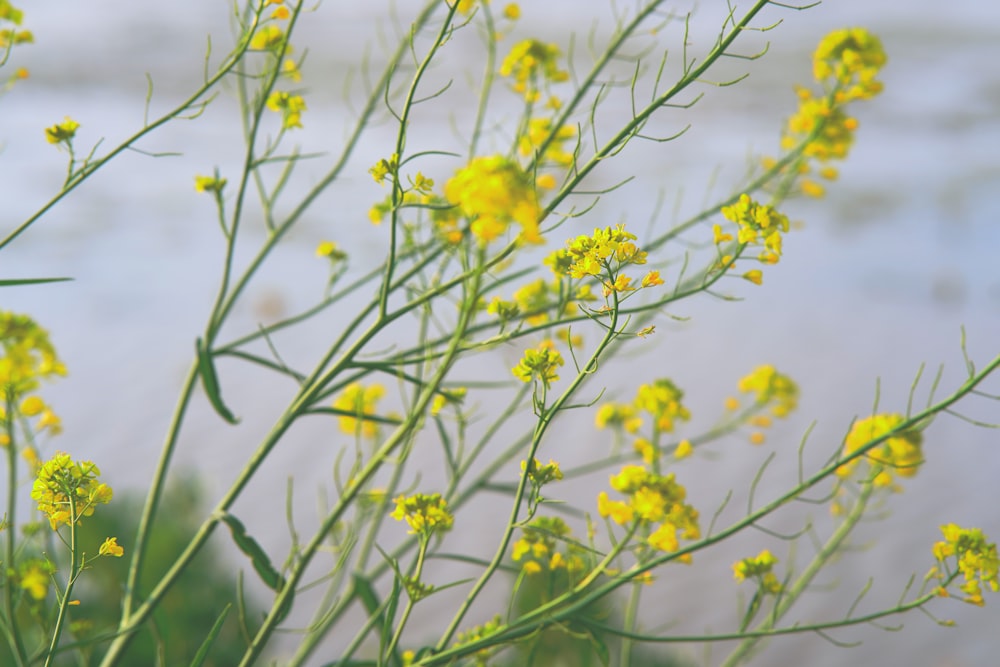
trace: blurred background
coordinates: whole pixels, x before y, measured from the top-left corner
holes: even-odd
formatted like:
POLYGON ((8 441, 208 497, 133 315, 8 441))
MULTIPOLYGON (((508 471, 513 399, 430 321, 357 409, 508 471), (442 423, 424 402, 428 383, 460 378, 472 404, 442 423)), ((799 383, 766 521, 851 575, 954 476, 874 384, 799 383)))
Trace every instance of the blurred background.
MULTIPOLYGON (((638 172, 638 180, 602 201, 583 229, 629 219, 645 225, 662 190, 669 214, 692 212, 739 180, 753 154, 774 154, 783 120, 796 107, 791 85, 811 81, 810 55, 820 37, 834 28, 861 25, 881 36, 888 57, 884 94, 853 109, 861 124, 851 156, 822 200, 795 200, 783 208, 804 226, 787 237, 782 263, 767 270, 761 288, 732 281, 737 303, 695 298, 670 312, 691 319, 682 324, 662 319, 652 343, 616 369, 619 395, 631 397, 635 382, 668 375, 687 390, 691 411, 709 423, 739 378, 760 363, 772 363, 801 384, 799 412, 773 430, 761 449, 739 441, 695 461, 681 479, 709 507, 720 491, 743 486, 769 452, 778 452, 777 479, 793 470, 800 437, 815 422, 809 441, 819 461, 835 449, 854 416, 869 414, 877 394, 883 410, 902 411, 918 367, 928 365, 916 399, 925 402, 931 376, 944 364, 940 396, 963 381, 962 330, 970 357, 981 365, 1000 352, 1000 219, 1000 67, 1000 5, 969 0, 901 3, 831 0, 805 11, 768 7, 756 24, 780 26, 749 41, 758 47, 770 39, 770 51, 755 63, 728 63, 726 72, 750 71, 749 79, 730 89, 703 88, 707 96, 692 111, 667 119, 659 129, 693 127, 678 142, 635 148, 599 182, 638 172)), ((231 86, 199 120, 167 125, 137 147, 148 152, 179 152, 176 158, 127 153, 68 198, 2 254, 2 277, 72 276, 72 283, 3 290, 2 308, 29 313, 48 329, 72 375, 44 392, 64 421, 65 433, 49 445, 98 462, 114 489, 142 489, 150 478, 174 401, 216 290, 222 245, 210 200, 192 189, 194 173, 234 173, 241 149, 231 86)), ((37 43, 17 50, 12 66, 27 66, 31 75, 3 99, 0 127, 4 233, 39 208, 63 181, 66 156, 44 142, 43 128, 70 116, 80 122, 79 151, 104 138, 100 152, 132 134, 142 123, 148 76, 153 83, 151 117, 179 103, 201 79, 208 34, 216 63, 231 43, 228 1, 116 3, 97 0, 87 3, 31 3, 22 8, 37 43)), ((837 564, 823 581, 839 590, 805 599, 802 614, 841 615, 871 575, 873 600, 893 604, 911 573, 925 574, 942 522, 981 527, 995 540, 1000 538, 1000 435, 943 417, 926 432, 926 465, 887 506, 886 518, 863 526, 856 551, 837 564)), ((385 122, 372 130, 340 185, 311 210, 251 290, 229 331, 234 336, 313 304, 325 285, 326 264, 312 256, 318 240, 351 241, 355 268, 380 255, 381 236, 367 224, 366 208, 385 195, 364 171, 388 149, 394 126, 385 122)), ((910 664, 946 667, 987 665, 995 660, 1000 599, 988 597, 985 610, 943 600, 935 612, 959 625, 943 629, 916 612, 897 633, 866 626, 836 634, 839 641, 865 643, 850 653, 814 635, 773 641, 754 665, 910 664)), ((392 16, 381 3, 327 3, 304 17, 295 44, 308 49, 302 84, 309 108, 296 139, 309 150, 336 151, 355 113, 343 100, 349 71, 363 55, 377 66, 392 39, 392 16)), ((192 412, 177 462, 201 478, 212 503, 290 388, 223 363, 223 387, 232 386, 231 408, 245 420, 230 428, 205 406, 192 412)), ((279 553, 285 538, 283 487, 292 473, 305 507, 315 506, 316 487, 330 484, 331 471, 309 463, 310 451, 337 441, 329 423, 293 431, 293 443, 276 451, 271 474, 239 505, 240 516, 272 517, 277 531, 260 539, 279 553)), ((659 612, 682 608, 694 630, 724 629, 735 617, 728 553, 704 579, 680 570, 659 612)), ((606 2, 522 2, 523 17, 511 39, 534 35, 566 46, 570 32, 605 34, 611 25, 606 2)), ((696 8, 690 42, 694 53, 710 48, 726 10, 722 0, 706 0, 696 8)), ((608 438, 585 423, 565 427, 582 457, 606 450, 608 438)), ((419 142, 454 142, 449 116, 418 115, 419 142)), ((972 401, 965 413, 999 422, 996 404, 972 401)), ((406 26, 419 3, 394 3, 400 25, 406 26)), ((445 55, 442 67, 465 73, 461 51, 445 55)), ((662 45, 679 51, 678 25, 664 32, 662 45)), ((300 191, 323 170, 305 165, 300 191)), ((700 661, 701 646, 678 649, 700 661)))

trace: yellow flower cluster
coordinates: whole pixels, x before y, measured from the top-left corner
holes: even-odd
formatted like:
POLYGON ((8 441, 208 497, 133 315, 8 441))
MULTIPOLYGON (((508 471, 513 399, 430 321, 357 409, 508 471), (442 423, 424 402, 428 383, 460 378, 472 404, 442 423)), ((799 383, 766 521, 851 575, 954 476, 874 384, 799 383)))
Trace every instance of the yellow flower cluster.
POLYGON ((834 31, 822 39, 813 56, 814 78, 821 82, 832 82, 831 87, 836 89, 836 102, 843 103, 859 99, 869 99, 881 92, 883 84, 875 79, 887 60, 880 39, 863 28, 849 28, 834 31))
POLYGON ((282 129, 286 129, 302 128, 301 119, 301 115, 307 108, 304 99, 299 95, 281 91, 274 91, 269 96, 266 102, 268 109, 282 114, 282 129))
POLYGON ((559 379, 558 368, 565 364, 559 351, 553 348, 551 341, 545 341, 538 346, 525 350, 524 354, 518 365, 511 369, 514 375, 526 383, 536 379, 540 381, 546 386, 559 379))
POLYGON ((90 461, 74 462, 69 454, 59 453, 40 467, 30 496, 38 503, 38 509, 47 516, 54 531, 62 524, 69 524, 93 513, 97 504, 107 504, 112 499, 113 493, 111 488, 97 479, 101 471, 90 461))
MULTIPOLYGON (((637 438, 634 443, 634 448, 646 464, 651 464, 660 458, 662 448, 653 441, 659 441, 659 434, 672 432, 678 421, 689 421, 691 412, 682 404, 684 392, 672 381, 662 377, 649 384, 641 384, 632 403, 609 402, 600 406, 595 416, 595 425, 599 430, 610 426, 631 434, 637 433, 644 423, 643 413, 650 415, 655 429, 650 439, 643 437, 637 438)), ((693 453, 693 445, 687 440, 683 440, 675 447, 674 454, 677 459, 685 458, 693 453)))
MULTIPOLYGON (((36 395, 30 395, 23 399, 19 405, 15 405, 15 416, 22 418, 38 418, 34 427, 36 432, 40 433, 46 431, 51 435, 59 435, 62 431, 62 425, 61 420, 44 400, 36 395)), ((0 405, 0 446, 5 447, 9 446, 12 438, 6 430, 9 423, 6 406, 0 405)), ((22 455, 32 466, 36 460, 35 449, 30 445, 25 445, 22 450, 22 455)))
MULTIPOLYGON (((963 601, 980 606, 984 606, 983 589, 984 585, 994 592, 1000 591, 1000 561, 995 543, 988 543, 985 534, 978 528, 965 529, 951 523, 940 527, 945 539, 934 544, 932 551, 940 565, 929 572, 928 578, 943 579, 952 572, 947 561, 954 557, 957 569, 963 576, 965 581, 959 588, 966 596, 963 601)), ((943 596, 948 596, 947 590, 939 586, 938 593, 943 596)))
POLYGON ((532 575, 547 571, 564 570, 571 574, 583 571, 585 564, 580 548, 565 540, 571 536, 571 529, 561 518, 541 516, 533 520, 522 529, 522 537, 513 544, 512 557, 515 562, 523 562, 523 571, 527 574, 532 575), (562 552, 558 548, 558 542, 566 542, 566 549, 562 552))
MULTIPOLYGON (((0 32, 0 49, 8 50, 15 45, 27 43, 33 43, 34 39, 33 34, 28 30, 20 30, 4 27, 0 32)), ((0 21, 7 22, 15 26, 20 26, 23 21, 23 11, 15 7, 7 0, 0 0, 0 21)))
POLYGON ((378 401, 385 395, 385 388, 379 384, 375 384, 365 387, 360 383, 355 382, 345 387, 343 391, 333 403, 332 407, 341 413, 339 417, 339 425, 342 432, 349 434, 358 434, 368 437, 375 437, 378 432, 378 422, 364 418, 375 414, 378 401))
POLYGON ((45 559, 35 558, 29 558, 18 565, 17 576, 20 588, 28 593, 34 601, 40 601, 45 599, 54 574, 56 569, 54 564, 45 559))
POLYGON ((530 470, 526 461, 521 461, 521 468, 522 472, 527 472, 530 481, 534 486, 539 487, 554 481, 559 481, 563 479, 563 474, 558 463, 550 459, 549 463, 544 465, 540 463, 537 459, 533 459, 530 470))
POLYGON ((628 433, 636 433, 643 423, 643 419, 638 414, 638 409, 632 404, 611 402, 601 405, 595 416, 595 424, 598 429, 603 429, 609 426, 623 429, 628 433))
POLYGON ((822 162, 846 159, 854 138, 854 133, 858 126, 856 119, 848 116, 840 106, 834 106, 825 98, 815 98, 808 90, 799 88, 797 92, 800 98, 800 107, 788 120, 786 133, 782 139, 782 148, 791 149, 808 136, 817 135, 804 146, 803 155, 807 158, 813 158, 822 162))
POLYGON ((484 245, 495 240, 505 233, 512 222, 518 223, 522 229, 518 240, 524 243, 543 243, 539 228, 541 212, 532 178, 516 163, 503 156, 496 155, 475 158, 467 165, 459 170, 444 186, 444 197, 471 221, 471 233, 484 245))
POLYGON ((678 550, 680 538, 691 540, 700 538, 699 516, 697 510, 685 502, 686 489, 676 481, 672 473, 665 476, 657 474, 642 466, 626 464, 618 474, 611 477, 610 484, 612 488, 628 497, 627 501, 611 500, 606 492, 601 492, 598 497, 598 511, 602 517, 609 517, 618 525, 629 525, 636 522, 647 530, 646 542, 652 548, 669 553, 678 550))
POLYGON ((0 315, 0 374, 0 386, 17 400, 38 387, 40 380, 66 375, 66 368, 59 359, 54 347, 50 341, 48 332, 28 316, 2 311, 0 315))
POLYGON ((656 380, 651 384, 643 384, 638 388, 635 403, 637 408, 650 414, 658 430, 664 432, 673 432, 676 420, 686 421, 690 419, 690 412, 681 402, 684 392, 670 380, 665 378, 656 380))
POLYGON ((553 132, 552 120, 548 118, 534 118, 529 121, 526 132, 518 139, 518 150, 522 156, 534 156, 545 142, 549 142, 540 158, 540 162, 545 162, 564 167, 571 165, 575 159, 573 153, 566 151, 563 144, 576 137, 576 127, 562 125, 553 132))
MULTIPOLYGON (((871 98, 881 92, 883 85, 876 78, 887 60, 880 40, 863 28, 848 28, 834 31, 822 39, 813 56, 814 77, 825 89, 820 96, 805 88, 797 87, 796 91, 800 101, 800 107, 789 119, 781 141, 782 148, 789 151, 802 144, 802 158, 789 168, 801 175, 811 172, 810 159, 822 163, 846 158, 853 141, 854 133, 858 126, 857 120, 845 113, 844 106, 849 102, 871 98)), ((802 179, 800 185, 803 193, 812 196, 823 196, 824 187, 812 179, 802 179)), ((826 166, 818 171, 823 179, 832 180, 837 177, 836 169, 826 166)))
POLYGON ((503 321, 509 321, 519 317, 522 313, 526 315, 525 320, 529 325, 537 325, 550 321, 550 311, 563 303, 561 312, 571 316, 576 313, 577 303, 594 301, 596 298, 588 285, 580 285, 571 296, 562 293, 560 281, 548 282, 540 278, 517 289, 512 295, 513 301, 506 301, 499 297, 493 298, 487 307, 487 312, 503 321))
POLYGON ((410 527, 410 534, 418 534, 427 537, 434 533, 448 532, 452 528, 454 521, 453 515, 447 510, 447 504, 440 494, 415 494, 411 496, 401 495, 394 499, 396 506, 391 516, 398 521, 405 521, 410 527))
POLYGON ((55 144, 64 143, 69 144, 75 136, 76 132, 79 128, 81 124, 67 116, 62 123, 58 123, 45 129, 46 140, 50 143, 55 144))
POLYGON ((556 276, 569 276, 573 278, 581 278, 587 276, 607 276, 613 281, 621 267, 631 264, 645 264, 647 255, 633 242, 637 237, 624 229, 624 225, 619 225, 614 228, 595 229, 592 236, 582 235, 566 241, 567 248, 558 250, 550 254, 545 261, 556 276))
POLYGON ((650 271, 640 280, 639 287, 633 286, 633 279, 621 271, 628 265, 641 265, 646 263, 647 254, 634 243, 637 237, 624 229, 624 224, 613 228, 595 229, 591 236, 579 236, 566 242, 567 247, 553 252, 544 261, 557 277, 568 277, 576 279, 587 277, 595 277, 601 280, 605 298, 613 293, 626 294, 641 289, 664 284, 658 271, 650 271))
POLYGON ((515 44, 502 63, 499 72, 501 76, 514 78, 513 89, 524 96, 527 101, 534 102, 539 98, 539 91, 543 84, 565 82, 569 77, 567 72, 559 68, 557 61, 561 52, 556 44, 548 44, 531 38, 515 44))
POLYGON ((260 28, 252 37, 250 43, 250 48, 256 50, 279 50, 283 43, 285 35, 281 28, 273 24, 268 24, 260 28))
MULTIPOLYGON (((780 373, 771 365, 761 365, 738 382, 738 390, 743 393, 753 393, 756 405, 763 407, 769 405, 771 412, 775 417, 782 418, 787 417, 797 406, 799 392, 798 387, 792 379, 780 373)), ((760 422, 756 425, 767 426, 765 422, 760 422)))
POLYGON ((741 583, 748 578, 757 580, 759 588, 765 593, 776 594, 781 591, 781 583, 773 572, 773 568, 779 560, 765 549, 756 556, 737 561, 733 566, 734 579, 741 583))
MULTIPOLYGON (((923 461, 922 446, 922 433, 916 429, 896 433, 868 452, 865 457, 876 469, 876 475, 873 482, 876 487, 889 487, 895 490, 900 490, 893 483, 893 473, 902 477, 914 477, 923 461)), ((845 440, 843 453, 848 456, 869 444, 873 440, 884 436, 896 430, 906 419, 900 414, 878 414, 855 422, 845 440)), ((852 474, 862 457, 859 457, 837 468, 837 475, 843 478, 852 474)))
MULTIPOLYGON (((766 264, 774 264, 779 261, 782 251, 782 234, 789 231, 789 222, 787 217, 776 211, 772 206, 757 203, 744 192, 735 204, 722 207, 721 212, 724 217, 738 226, 737 239, 738 244, 763 247, 758 256, 759 261, 766 264)), ((733 239, 732 235, 723 232, 720 225, 714 225, 713 230, 716 246, 733 239)), ((759 284, 760 279, 759 271, 753 276, 745 276, 759 284)), ((732 258, 724 257, 721 264, 729 264, 732 258)))

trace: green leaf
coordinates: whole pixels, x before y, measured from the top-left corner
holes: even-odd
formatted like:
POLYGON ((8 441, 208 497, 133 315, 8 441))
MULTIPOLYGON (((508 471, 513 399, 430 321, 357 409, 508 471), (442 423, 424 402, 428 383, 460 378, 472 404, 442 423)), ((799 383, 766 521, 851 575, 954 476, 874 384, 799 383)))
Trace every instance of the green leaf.
POLYGON ((64 277, 57 278, 43 278, 21 279, 0 279, 0 287, 5 287, 25 285, 41 284, 59 282, 72 281, 74 278, 64 277))
POLYGON ((268 587, 277 592, 281 592, 285 584, 284 578, 273 566, 267 555, 254 538, 248 535, 244 526, 237 518, 230 514, 225 513, 221 515, 221 519, 230 529, 234 541, 238 548, 251 559, 254 569, 268 587))
POLYGON ((211 404, 218 414, 230 424, 236 424, 240 422, 224 404, 221 397, 221 392, 216 373, 212 356, 200 337, 196 341, 196 349, 198 361, 198 370, 207 396, 211 404))
POLYGON ((610 663, 610 652, 605 642, 596 634, 592 632, 589 632, 589 642, 601 664, 605 667, 608 667, 610 663))
POLYGON ((225 620, 232 606, 230 603, 224 609, 214 624, 206 638, 195 655, 189 667, 200 667, 204 664, 211 646, 218 636, 222 629, 225 620))

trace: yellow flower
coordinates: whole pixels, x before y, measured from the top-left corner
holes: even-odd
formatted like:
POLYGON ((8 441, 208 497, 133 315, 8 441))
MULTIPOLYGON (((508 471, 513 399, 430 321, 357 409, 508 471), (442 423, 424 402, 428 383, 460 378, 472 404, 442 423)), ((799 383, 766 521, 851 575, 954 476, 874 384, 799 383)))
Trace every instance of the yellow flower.
MULTIPOLYGON (((878 486, 892 486, 892 474, 907 478, 914 476, 923 460, 922 449, 922 433, 918 430, 909 430, 895 434, 868 452, 865 457, 872 464, 882 468, 874 482, 878 486)), ((855 422, 845 440, 844 447, 845 456, 849 456, 872 441, 896 430, 906 420, 901 414, 878 414, 855 422)), ((849 476, 861 460, 857 458, 837 468, 837 474, 842 477, 849 476)))
POLYGON ((637 408, 650 414, 659 430, 665 432, 672 432, 676 420, 686 421, 690 419, 690 412, 681 402, 684 392, 668 379, 659 379, 650 384, 641 384, 637 391, 635 402, 637 408))
POLYGON ((59 453, 39 468, 33 487, 31 497, 38 502, 38 509, 48 517, 53 531, 60 526, 93 514, 96 505, 109 503, 113 494, 111 488, 97 479, 101 472, 91 461, 74 462, 69 454, 59 453))
POLYGON ((340 249, 337 243, 332 241, 323 241, 318 244, 315 251, 315 255, 318 257, 325 257, 335 262, 337 261, 341 261, 347 258, 347 253, 340 249))
POLYGON ((648 440, 644 438, 637 438, 633 445, 634 450, 639 454, 647 465, 652 465, 660 456, 660 450, 648 440))
POLYGON ((210 192, 221 193, 227 182, 226 178, 220 178, 217 174, 214 176, 209 176, 195 175, 195 190, 198 192, 210 192))
POLYGON ((565 364, 559 351, 543 344, 535 348, 525 350, 524 355, 518 365, 512 369, 514 375, 526 383, 536 379, 542 382, 546 386, 559 379, 558 368, 565 364))
POLYGON ((882 91, 882 84, 875 79, 887 60, 880 39, 863 28, 850 28, 833 31, 822 39, 813 56, 814 77, 819 81, 832 81, 838 90, 838 102, 843 103, 857 99, 868 99, 882 91))
POLYGON ((261 27, 252 38, 250 42, 250 48, 256 50, 271 50, 280 47, 284 39, 284 34, 280 27, 273 24, 269 24, 261 27))
POLYGON ((46 407, 44 402, 39 396, 29 396, 22 401, 19 408, 21 413, 25 416, 30 417, 40 414, 46 407))
POLYGON ((282 125, 283 129, 302 128, 301 119, 301 115, 307 108, 304 99, 299 95, 281 91, 274 91, 269 96, 266 102, 267 107, 271 110, 282 114, 282 125))
POLYGON ((519 5, 516 3, 509 3, 504 7, 503 12, 504 17, 510 20, 516 20, 520 18, 521 12, 519 5))
POLYGON ((125 554, 123 548, 117 544, 117 537, 108 537, 102 544, 99 549, 99 556, 109 555, 115 557, 121 557, 125 554))
POLYGON ((454 519, 447 509, 447 504, 441 495, 436 494, 417 494, 410 496, 399 495, 395 500, 396 506, 391 516, 397 520, 401 521, 405 520, 410 527, 410 534, 419 534, 426 536, 436 533, 446 532, 452 528, 454 519))
POLYGON ((48 142, 54 144, 65 143, 69 144, 75 136, 76 131, 81 127, 79 123, 67 116, 63 122, 54 125, 45 129, 46 138, 48 142))
POLYGON ((664 284, 664 283, 658 271, 652 270, 642 280, 642 287, 644 288, 656 286, 664 284))
POLYGON ((342 432, 349 434, 359 434, 366 437, 375 437, 378 432, 378 422, 365 417, 375 416, 377 402, 386 394, 383 385, 375 384, 365 387, 359 383, 352 383, 346 387, 337 399, 333 403, 333 408, 340 412, 339 423, 342 432))
POLYGON ((46 330, 29 317, 0 310, 0 386, 5 387, 14 400, 19 400, 30 392, 38 388, 41 380, 66 375, 66 368, 60 360, 46 330))
POLYGON ((291 59, 287 59, 283 62, 281 73, 284 76, 295 82, 301 82, 302 76, 297 63, 291 59))
POLYGON ((692 455, 693 451, 693 447, 690 441, 686 439, 680 441, 675 449, 674 453, 675 459, 683 459, 692 455))
POLYGON ((778 561, 766 548, 755 557, 746 558, 733 564, 734 579, 740 583, 749 578, 757 579, 761 588, 765 593, 777 594, 781 589, 781 583, 773 573, 773 569, 778 561))
POLYGON ((595 416, 595 425, 599 430, 609 426, 622 428, 629 433, 635 433, 642 426, 642 418, 638 416, 636 408, 632 404, 616 403, 606 403, 599 408, 595 416))
POLYGON ((463 215, 472 221, 471 231, 484 246, 506 232, 510 223, 515 222, 521 226, 519 241, 526 243, 543 243, 539 228, 542 211, 539 205, 531 175, 527 174, 514 162, 502 156, 476 157, 467 165, 457 171, 444 187, 445 198, 463 215))
POLYGON ((616 523, 620 525, 626 525, 632 523, 634 516, 634 511, 626 502, 611 500, 606 492, 601 491, 598 496, 598 512, 603 517, 609 517, 616 523))
POLYGON ((558 67, 557 60, 560 54, 558 46, 531 39, 517 43, 505 58, 499 70, 500 76, 514 78, 513 88, 516 92, 521 93, 529 100, 537 100, 540 84, 550 82, 554 83, 568 80, 568 73, 558 67))
POLYGON ((35 601, 40 601, 46 598, 54 568, 50 562, 41 559, 33 558, 21 564, 18 569, 19 586, 29 594, 35 601))
MULTIPOLYGON (((946 566, 945 561, 953 558, 958 572, 963 575, 964 581, 958 588, 965 594, 964 601, 979 606, 984 606, 983 591, 985 587, 995 592, 1000 591, 1000 559, 995 543, 989 543, 984 533, 978 528, 966 529, 952 523, 940 527, 945 540, 935 543, 932 552, 942 567, 932 569, 928 577, 944 578, 942 570, 953 571, 953 568, 946 566)), ((938 594, 947 598, 948 594, 946 589, 939 587, 938 594)))
POLYGON ((798 387, 789 377, 779 373, 772 365, 763 365, 758 367, 749 375, 740 380, 738 386, 740 392, 755 394, 755 402, 761 406, 770 405, 772 414, 777 417, 782 418, 788 415, 797 406, 798 392, 798 387))

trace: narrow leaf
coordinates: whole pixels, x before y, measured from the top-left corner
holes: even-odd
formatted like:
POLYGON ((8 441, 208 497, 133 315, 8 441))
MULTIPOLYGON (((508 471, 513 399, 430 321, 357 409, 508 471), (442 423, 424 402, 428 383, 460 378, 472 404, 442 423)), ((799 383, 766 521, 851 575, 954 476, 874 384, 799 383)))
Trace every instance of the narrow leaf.
POLYGON ((286 581, 273 566, 267 555, 254 538, 248 535, 244 526, 237 518, 230 514, 225 513, 221 515, 221 519, 230 529, 234 541, 238 548, 251 559, 254 569, 268 587, 277 592, 281 591, 286 581))
POLYGON ((224 609, 216 621, 198 650, 189 666, 192 667, 202 667, 208 655, 209 650, 221 631, 225 620, 230 610, 232 605, 228 604, 224 609))
POLYGON ((198 370, 207 396, 211 404, 218 414, 230 424, 236 424, 240 422, 223 403, 212 356, 200 337, 196 341, 196 349, 198 361, 198 370))
POLYGON ((59 282, 72 281, 74 278, 64 277, 60 277, 58 278, 44 278, 22 279, 0 279, 0 287, 6 287, 24 285, 29 285, 50 283, 59 282))

